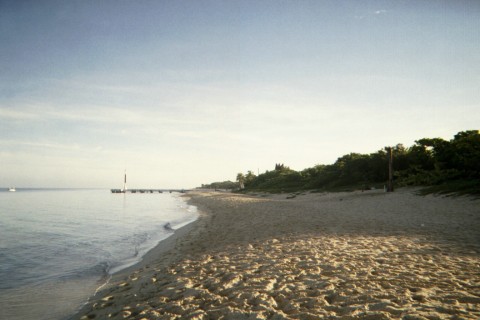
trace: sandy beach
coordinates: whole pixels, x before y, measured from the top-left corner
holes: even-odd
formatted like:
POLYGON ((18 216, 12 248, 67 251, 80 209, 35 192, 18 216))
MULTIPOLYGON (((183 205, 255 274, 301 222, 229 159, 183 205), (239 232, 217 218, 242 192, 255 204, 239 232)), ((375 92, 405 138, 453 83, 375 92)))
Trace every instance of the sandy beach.
POLYGON ((469 197, 417 196, 414 189, 403 189, 390 194, 379 191, 340 193, 313 193, 270 195, 243 195, 215 192, 192 192, 187 195, 189 203, 198 207, 201 218, 181 229, 150 252, 141 263, 114 275, 109 284, 99 291, 74 319, 480 319, 480 201, 469 197))

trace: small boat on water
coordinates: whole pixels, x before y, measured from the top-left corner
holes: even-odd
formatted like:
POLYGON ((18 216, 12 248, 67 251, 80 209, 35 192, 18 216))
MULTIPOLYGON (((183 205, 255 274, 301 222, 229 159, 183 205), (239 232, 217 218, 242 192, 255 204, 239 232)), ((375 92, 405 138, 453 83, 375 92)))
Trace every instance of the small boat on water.
POLYGON ((10 187, 8 191, 11 192, 16 192, 16 191, 15 187, 10 187))

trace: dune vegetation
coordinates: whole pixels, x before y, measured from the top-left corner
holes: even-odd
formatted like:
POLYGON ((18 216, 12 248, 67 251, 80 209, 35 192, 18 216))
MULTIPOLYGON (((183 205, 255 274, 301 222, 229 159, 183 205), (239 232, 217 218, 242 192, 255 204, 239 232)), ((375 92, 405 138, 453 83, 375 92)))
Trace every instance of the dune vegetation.
MULTIPOLYGON (((401 144, 392 147, 394 183, 396 187, 411 186, 425 186, 424 192, 480 194, 480 134, 478 130, 470 130, 457 133, 450 141, 439 138, 425 138, 417 140, 414 145, 407 147, 401 144)), ((276 164, 273 170, 256 175, 251 171, 245 173, 238 173, 236 182, 228 181, 214 183, 201 186, 206 188, 239 189, 246 192, 252 191, 271 192, 292 192, 306 190, 329 191, 340 191, 360 189, 383 188, 388 178, 389 146, 369 154, 352 153, 341 156, 332 164, 325 165, 321 164, 299 171, 294 170, 283 164, 276 164)))

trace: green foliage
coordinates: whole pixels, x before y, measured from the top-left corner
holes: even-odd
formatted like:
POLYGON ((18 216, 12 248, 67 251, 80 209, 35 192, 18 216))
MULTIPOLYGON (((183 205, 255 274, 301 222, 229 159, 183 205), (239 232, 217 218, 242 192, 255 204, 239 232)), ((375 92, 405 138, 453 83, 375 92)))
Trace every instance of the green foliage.
MULTIPOLYGON (((448 141, 438 138, 425 138, 417 140, 413 146, 406 148, 401 143, 393 147, 393 165, 395 184, 399 186, 441 186, 447 190, 458 188, 463 192, 470 189, 474 193, 480 191, 480 134, 478 130, 470 130, 457 133, 452 140, 448 141)), ((245 175, 238 173, 236 181, 244 183, 246 191, 289 192, 301 190, 345 190, 353 188, 364 188, 374 186, 381 186, 388 180, 388 164, 387 147, 371 154, 350 153, 339 158, 334 164, 326 165, 318 165, 298 172, 282 164, 275 164, 274 171, 267 171, 256 176, 251 170, 245 175)))
POLYGON ((275 171, 279 171, 288 170, 291 168, 284 166, 286 165, 282 164, 278 163, 280 164, 275 164, 275 171))
POLYGON ((244 184, 245 182, 245 187, 251 186, 256 179, 257 178, 255 174, 251 171, 250 172, 249 170, 245 176, 244 184))
POLYGON ((276 167, 275 171, 268 171, 249 181, 245 186, 247 190, 261 190, 278 192, 281 191, 298 190, 302 185, 302 178, 301 174, 297 172, 286 167, 280 169, 276 167))
POLYGON ((222 189, 235 190, 239 188, 239 184, 235 182, 229 181, 225 181, 221 182, 215 182, 208 184, 202 184, 201 188, 208 189, 222 189))

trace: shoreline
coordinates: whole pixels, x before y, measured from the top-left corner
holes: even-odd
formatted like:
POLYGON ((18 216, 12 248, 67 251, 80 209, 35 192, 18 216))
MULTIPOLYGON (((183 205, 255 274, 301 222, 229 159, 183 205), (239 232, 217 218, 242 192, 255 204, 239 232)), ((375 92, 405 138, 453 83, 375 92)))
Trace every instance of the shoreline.
POLYGON ((187 203, 197 206, 199 216, 197 220, 180 229, 148 253, 140 263, 113 275, 108 287, 104 288, 71 319, 209 319, 235 318, 242 319, 282 319, 355 318, 372 317, 384 319, 443 317, 456 315, 470 320, 480 317, 480 275, 477 270, 480 265, 480 202, 476 200, 414 195, 411 189, 388 194, 380 192, 321 194, 306 193, 287 199, 288 195, 242 195, 226 193, 189 193, 187 203))
MULTIPOLYGON (((202 219, 202 214, 197 211, 198 215, 196 219, 183 225, 177 229, 172 229, 173 233, 164 239, 159 241, 158 244, 149 250, 142 256, 140 260, 108 275, 107 280, 103 284, 99 286, 83 305, 79 307, 74 314, 64 319, 69 320, 79 319, 81 314, 88 310, 90 304, 94 301, 106 291, 107 291, 116 285, 132 273, 138 270, 148 269, 152 263, 158 262, 158 257, 166 258, 170 258, 169 256, 165 256, 166 253, 174 249, 176 241, 186 235, 193 229, 195 229, 197 223, 202 223, 198 220, 202 219)), ((187 205, 190 205, 188 199, 183 199, 187 205)), ((163 263, 170 263, 169 259, 163 263)))
POLYGON ((139 269, 149 268, 151 264, 160 262, 157 260, 166 260, 161 263, 169 263, 173 258, 165 254, 174 249, 177 241, 196 228, 196 224, 201 224, 201 215, 199 214, 198 218, 184 225, 177 229, 174 229, 174 232, 166 238, 162 240, 155 246, 144 254, 141 259, 141 260, 131 265, 121 269, 111 274, 111 278, 109 282, 116 281, 132 273, 139 269))
MULTIPOLYGON (((170 256, 165 256, 166 253, 174 249, 176 242, 195 228, 196 225, 202 217, 202 213, 197 210, 197 218, 187 223, 176 229, 173 229, 173 233, 157 243, 154 247, 149 250, 142 256, 140 260, 117 271, 108 274, 107 279, 103 284, 99 286, 83 305, 78 308, 72 315, 68 316, 65 320, 79 319, 80 315, 87 309, 90 303, 110 289, 126 278, 132 273, 138 270, 148 269, 152 263, 158 263, 158 257, 165 261, 162 263, 166 264, 171 262, 170 256)), ((182 199, 187 205, 191 205, 188 199, 182 199)))

